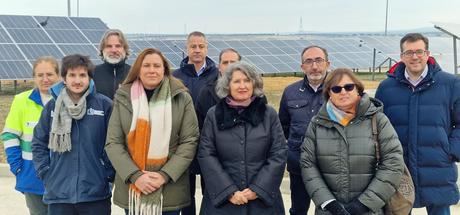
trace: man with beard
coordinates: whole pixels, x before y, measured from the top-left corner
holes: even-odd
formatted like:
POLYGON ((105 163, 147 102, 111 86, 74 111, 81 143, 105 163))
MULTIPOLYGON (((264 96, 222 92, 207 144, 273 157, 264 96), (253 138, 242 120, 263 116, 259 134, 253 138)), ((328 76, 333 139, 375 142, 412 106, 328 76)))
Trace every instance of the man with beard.
POLYGON ((300 168, 300 147, 303 142, 305 133, 312 117, 316 115, 323 103, 323 83, 328 69, 330 65, 327 50, 315 45, 305 47, 301 54, 301 69, 305 74, 303 80, 298 81, 286 87, 280 101, 279 118, 282 125, 285 137, 288 143, 288 152, 287 169, 289 173, 291 194, 291 207, 288 214, 295 215, 306 215, 310 205, 310 198, 302 180, 300 168))
POLYGON ((108 29, 103 36, 100 43, 99 49, 100 53, 99 54, 104 62, 101 64, 96 66, 93 80, 94 80, 97 92, 102 94, 112 99, 115 93, 119 86, 124 80, 130 69, 130 65, 126 63, 127 56, 129 55, 129 48, 128 43, 123 34, 120 30, 114 29, 108 29))

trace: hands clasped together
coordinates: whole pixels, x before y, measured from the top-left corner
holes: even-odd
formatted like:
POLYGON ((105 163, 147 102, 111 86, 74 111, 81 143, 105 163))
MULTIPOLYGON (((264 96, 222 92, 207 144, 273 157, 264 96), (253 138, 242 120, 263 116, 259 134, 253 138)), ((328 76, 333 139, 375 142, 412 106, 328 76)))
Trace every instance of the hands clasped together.
POLYGON ((134 184, 143 194, 147 195, 159 189, 166 181, 164 177, 159 173, 158 172, 142 171, 144 174, 137 179, 134 184))
POLYGON ((238 205, 243 205, 247 203, 252 200, 254 200, 258 198, 256 193, 251 190, 252 189, 247 188, 242 191, 237 191, 232 195, 229 197, 229 201, 233 204, 238 205))

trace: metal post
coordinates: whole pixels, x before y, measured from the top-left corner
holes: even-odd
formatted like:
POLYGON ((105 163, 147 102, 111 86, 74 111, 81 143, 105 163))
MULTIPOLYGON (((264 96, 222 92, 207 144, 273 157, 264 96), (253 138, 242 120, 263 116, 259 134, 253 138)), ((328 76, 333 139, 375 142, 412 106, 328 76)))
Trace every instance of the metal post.
POLYGON ((17 94, 17 80, 14 80, 14 94, 17 94))
POLYGON ((72 16, 71 15, 71 0, 69 0, 67 1, 68 11, 68 17, 72 16))
POLYGON ((373 48, 373 64, 372 69, 373 67, 372 72, 372 76, 371 80, 374 81, 375 79, 375 72, 376 56, 376 48, 373 48))
POLYGON ((386 0, 386 11, 385 26, 385 36, 387 36, 387 31, 388 17, 388 1, 390 0, 386 0))
POLYGON ((81 0, 77 0, 77 17, 79 17, 79 1, 81 0))
POLYGON ((457 75, 458 73, 457 55, 457 38, 455 37, 453 37, 453 41, 454 55, 454 74, 457 75))

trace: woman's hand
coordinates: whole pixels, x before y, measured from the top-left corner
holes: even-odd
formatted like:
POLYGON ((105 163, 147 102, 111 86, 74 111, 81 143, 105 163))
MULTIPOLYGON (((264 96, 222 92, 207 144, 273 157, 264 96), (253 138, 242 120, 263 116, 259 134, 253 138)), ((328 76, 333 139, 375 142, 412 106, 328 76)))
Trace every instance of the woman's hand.
POLYGON ((244 196, 245 196, 247 200, 254 200, 258 198, 256 193, 251 190, 252 189, 247 188, 242 191, 242 192, 244 196))
POLYGON ((248 200, 245 196, 242 191, 236 191, 229 199, 230 202, 235 205, 242 205, 247 203, 248 201, 248 200))
POLYGON ((164 185, 166 181, 164 177, 159 173, 158 172, 142 171, 145 175, 146 173, 152 181, 155 188, 158 189, 163 185, 164 185))
POLYGON ((137 179, 134 184, 143 194, 147 195, 157 190, 158 188, 154 185, 156 185, 149 174, 145 174, 145 173, 137 179))

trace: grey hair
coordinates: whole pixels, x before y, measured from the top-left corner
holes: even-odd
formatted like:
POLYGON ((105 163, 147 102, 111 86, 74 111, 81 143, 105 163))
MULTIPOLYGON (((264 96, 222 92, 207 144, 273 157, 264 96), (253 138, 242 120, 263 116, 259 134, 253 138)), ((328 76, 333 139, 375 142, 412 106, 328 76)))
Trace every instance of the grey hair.
POLYGON ((263 88, 263 80, 259 73, 256 70, 254 66, 243 61, 242 61, 231 64, 218 80, 215 88, 217 96, 220 98, 224 98, 230 95, 230 91, 229 84, 235 71, 240 71, 249 78, 253 84, 253 96, 260 96, 264 95, 263 88))

